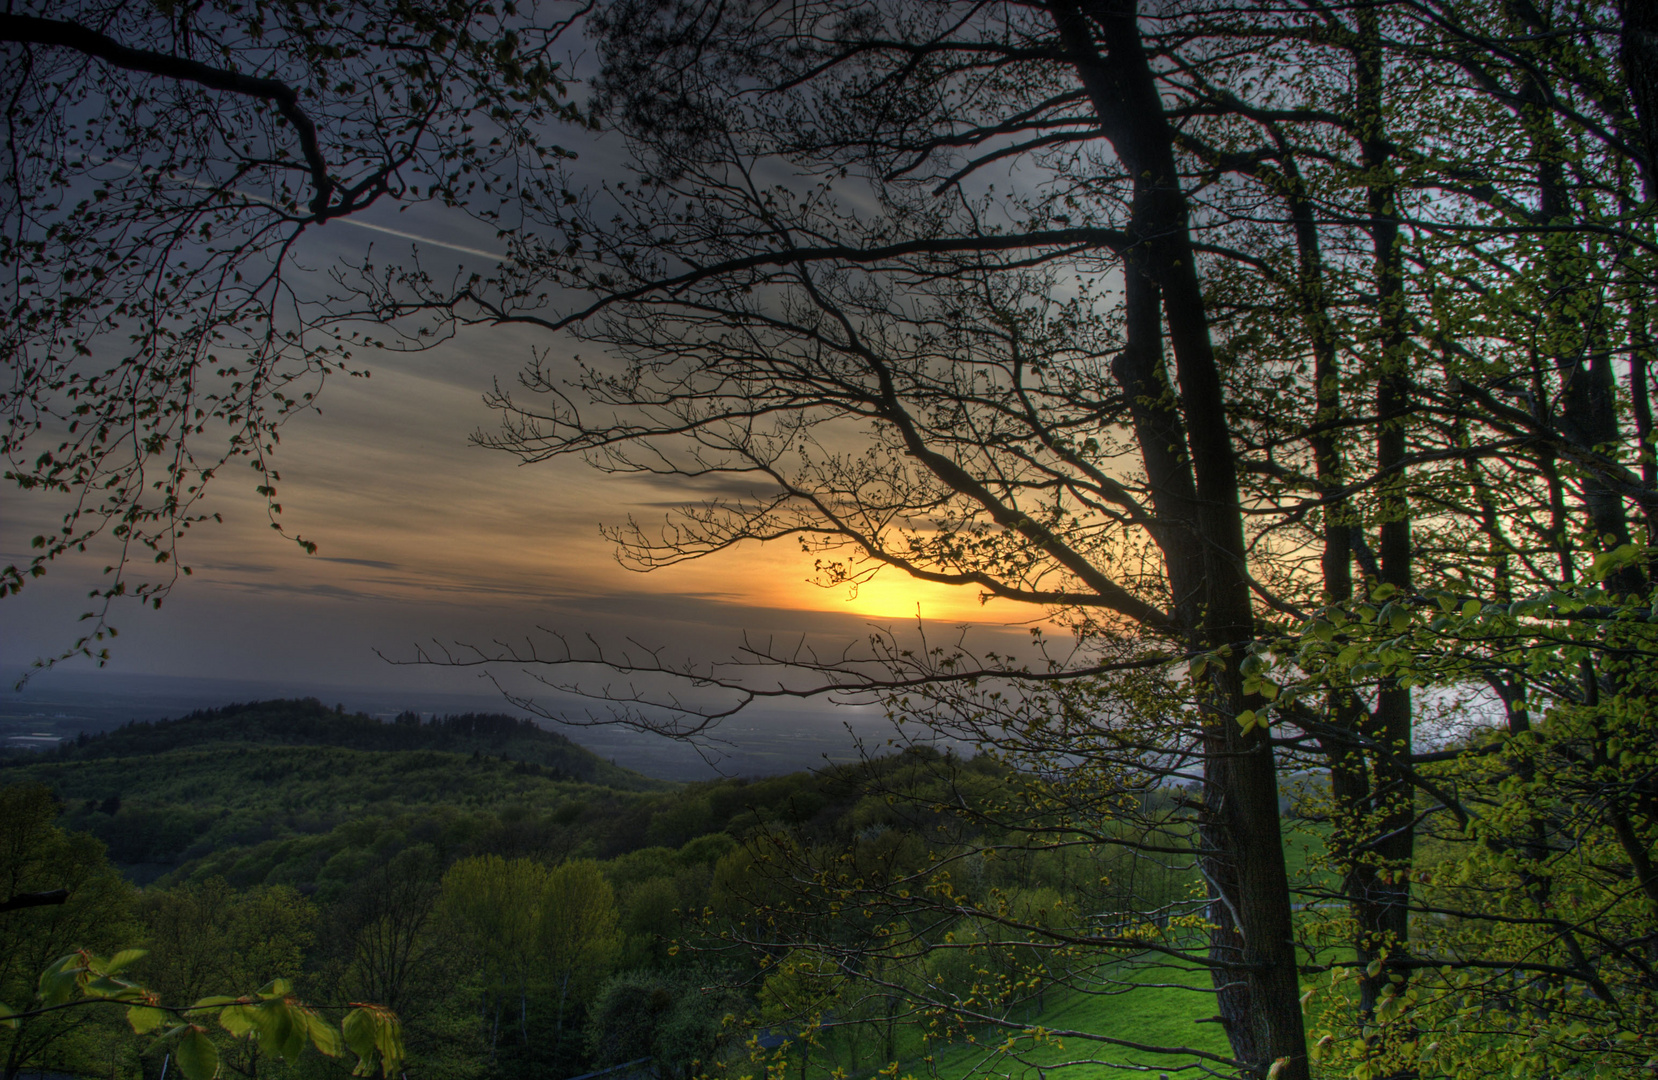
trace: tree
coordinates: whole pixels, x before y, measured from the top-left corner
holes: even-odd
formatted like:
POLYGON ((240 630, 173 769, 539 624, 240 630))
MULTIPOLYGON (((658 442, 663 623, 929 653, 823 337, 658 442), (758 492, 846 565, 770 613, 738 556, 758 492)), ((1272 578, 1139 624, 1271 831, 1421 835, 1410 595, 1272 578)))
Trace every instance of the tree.
POLYGON ((608 980, 594 996, 586 1029, 590 1056, 598 1066, 614 1066, 649 1057, 670 1078, 706 1075, 736 1040, 731 1020, 746 1010, 742 997, 718 983, 717 973, 693 968, 672 973, 638 971, 621 973, 608 980))
POLYGON ((562 1039, 565 1015, 573 986, 578 990, 578 1000, 585 999, 606 975, 620 945, 615 894, 596 861, 590 858, 563 862, 549 873, 539 934, 539 945, 558 990, 558 1028, 562 1039))
POLYGON ((0 788, 0 889, 19 902, 0 910, 0 1046, 4 1046, 6 1080, 27 1069, 58 1068, 90 1073, 114 1066, 102 1053, 120 1040, 114 1024, 122 1019, 138 1034, 159 1032, 189 1080, 210 1080, 219 1075, 222 1058, 204 1023, 215 1020, 234 1041, 233 1068, 253 1076, 260 1054, 295 1060, 307 1044, 333 1057, 350 1048, 359 1059, 356 1075, 368 1075, 378 1066, 387 1078, 399 1070, 403 1048, 396 1014, 378 1005, 358 1004, 344 1010, 339 1030, 294 996, 291 980, 278 975, 252 994, 223 994, 252 984, 243 981, 272 968, 298 970, 314 912, 293 890, 271 888, 235 895, 220 880, 144 898, 144 922, 162 953, 130 948, 102 956, 110 942, 137 932, 132 891, 106 859, 97 839, 57 828, 58 803, 43 785, 19 784, 0 788), (147 958, 158 982, 149 987, 132 980, 129 969, 147 958), (43 882, 59 883, 57 890, 38 889, 43 882))
POLYGON ((250 460, 277 529, 276 471, 271 459, 283 419, 312 405, 327 372, 361 371, 357 351, 380 344, 376 335, 341 330, 324 288, 293 268, 305 232, 381 203, 431 202, 510 227, 514 200, 546 198, 544 166, 565 153, 542 138, 544 121, 580 119, 566 103, 550 52, 563 28, 532 6, 455 3, 151 5, 90 1, 12 6, 0 18, 0 57, 9 72, 4 107, 6 163, 0 175, 0 264, 6 267, 0 357, 10 375, 0 401, 7 482, 62 500, 63 528, 35 539, 32 559, 0 571, 0 595, 14 594, 57 559, 107 538, 111 578, 93 594, 92 627, 69 652, 101 657, 111 603, 124 595, 157 606, 181 573, 178 541, 205 516, 198 503, 209 480, 231 461, 250 460), (154 563, 134 578, 128 564, 154 563))
MULTIPOLYGON (((734 494, 685 509, 658 532, 630 522, 614 534, 625 557, 647 569, 761 540, 798 540, 831 586, 894 571, 1040 606, 1079 634, 1080 651, 1030 664, 877 644, 865 663, 765 654, 803 675, 762 687, 738 667, 697 673, 745 698, 840 689, 882 692, 902 716, 970 740, 1045 778, 1078 843, 1190 857, 1208 889, 1207 942, 1164 941, 1153 950, 1208 970, 1237 1067, 1257 1075, 1307 1075, 1301 972, 1358 971, 1348 1027, 1364 1070, 1421 1069, 1421 997, 1458 998, 1453 980, 1478 969, 1503 972, 1503 1016, 1574 1016, 1549 979, 1591 993, 1613 967, 1644 1002, 1646 916, 1562 920, 1541 874, 1522 870, 1528 915, 1485 904, 1453 914, 1486 934, 1479 957, 1413 933, 1412 916, 1453 917, 1418 884, 1441 821, 1513 861, 1613 850, 1605 912, 1655 886, 1652 779, 1595 773, 1652 730, 1642 701, 1654 485, 1650 393, 1652 67, 1640 20, 1603 5, 1311 5, 1295 11, 1203 5, 826 3, 801 6, 611 4, 600 10, 600 112, 631 141, 636 175, 544 217, 544 260, 458 296, 414 270, 388 285, 383 308, 569 328, 612 351, 574 376, 532 364, 519 391, 496 394, 505 425, 491 443, 528 461, 579 453, 609 471, 719 479, 734 494), (1330 776, 1323 827, 1345 910, 1338 944, 1301 919, 1281 852, 1279 776, 1308 766, 1330 776), (1563 738, 1606 845, 1566 826, 1566 805, 1482 833, 1541 778, 1538 739, 1563 738), (1422 746, 1437 696, 1481 684, 1501 717, 1491 734, 1422 746), (1559 964, 1493 931, 1539 919, 1559 964), (542 282, 589 290, 591 304, 546 312, 542 282), (1190 782, 1202 792, 1195 807, 1161 796, 1190 782)), ((979 905, 974 912, 1061 943, 1133 956, 1144 938, 1084 924, 1057 932, 979 905)), ((723 714, 644 694, 627 701, 637 721, 695 735, 723 714)), ((1639 1009, 1596 1013, 1578 1061, 1641 1029, 1639 1009)), ((840 883, 863 903, 914 915, 889 892, 840 883)), ((476 663, 540 661, 500 651, 476 663)), ((649 658, 631 671, 672 674, 649 658)))
POLYGON ((140 900, 140 916, 146 927, 150 953, 139 970, 148 986, 170 1000, 193 1000, 247 986, 260 985, 299 970, 315 937, 317 910, 294 889, 284 886, 262 886, 239 892, 217 877, 201 882, 146 893, 140 900))
MULTIPOLYGON (((659 532, 630 524, 615 533, 624 555, 645 569, 767 538, 800 541, 833 587, 893 571, 1029 604, 1076 632, 1079 648, 1029 661, 876 644, 863 660, 767 656, 796 670, 766 687, 732 668, 698 674, 741 698, 841 689, 882 694, 895 714, 971 741, 1042 781, 977 816, 1024 841, 1187 861, 1206 891, 1201 919, 1053 925, 949 884, 952 866, 981 856, 970 828, 936 836, 925 865, 858 886, 817 847, 784 835, 769 849, 806 867, 812 901, 885 910, 892 933, 825 942, 812 924, 758 947, 833 952, 867 980, 858 951, 930 947, 924 918, 948 909, 1080 956, 1159 957, 1208 973, 1237 1070, 1295 1079, 1308 1071, 1302 975, 1357 972, 1332 1037, 1369 1073, 1436 1068, 1418 1035, 1472 993, 1510 1028, 1545 1015, 1562 1062, 1646 1052, 1658 822, 1646 701, 1658 464, 1651 446, 1654 65, 1647 17, 1634 6, 1468 3, 1264 6, 903 2, 657 6, 620 0, 597 11, 600 107, 634 150, 635 176, 584 196, 518 197, 517 260, 494 279, 449 283, 412 266, 359 284, 376 315, 570 327, 612 351, 574 376, 532 365, 522 390, 495 396, 506 423, 493 444, 528 460, 583 453, 608 470, 719 479, 739 494, 690 507, 659 532), (1281 777, 1310 769, 1330 778, 1313 807, 1338 888, 1292 885, 1282 854, 1281 777), (1441 894, 1440 871, 1460 866, 1480 887, 1441 894), (1298 899, 1341 903, 1339 920, 1296 914, 1298 899), (554 287, 589 291, 586 306, 550 311, 554 287), (1480 687, 1487 714, 1439 709, 1480 687), (1468 730, 1429 734, 1439 710, 1468 730), (1567 918, 1562 895, 1597 897, 1567 918)), ((644 693, 633 718, 695 736, 725 713, 644 693)), ((1011 1027, 1009 1016, 938 999, 945 1014, 1011 1027)))
MULTIPOLYGON (((303 968, 308 949, 314 940, 318 914, 314 906, 295 890, 286 886, 263 886, 239 892, 217 877, 167 890, 149 892, 139 900, 140 917, 147 931, 148 954, 135 968, 147 988, 169 1003, 195 1002, 289 979, 303 968)), ((272 1052, 269 1040, 244 1039, 245 1032, 228 1026, 216 1057, 230 1069, 250 1078, 259 1076, 262 1060, 272 1052)), ((378 1000, 367 994, 358 1000, 378 1000)))
POLYGON ((442 884, 444 913, 466 934, 483 963, 485 988, 482 1012, 492 1055, 497 1045, 502 1005, 517 997, 521 1041, 528 1045, 528 993, 532 979, 540 981, 536 950, 547 872, 545 867, 528 859, 509 859, 488 855, 459 860, 445 873, 442 884))
MULTIPOLYGON (((41 785, 19 784, 0 788, 0 889, 8 898, 65 889, 63 901, 0 912, 0 999, 12 1014, 26 1012, 42 970, 74 948, 106 949, 129 933, 131 890, 105 858, 101 845, 89 835, 66 833, 55 824, 59 808, 52 794, 41 785)), ((0 1047, 4 1047, 4 1078, 10 1080, 26 1069, 82 1065, 78 1040, 97 1020, 85 1014, 57 1012, 22 1017, 0 1027, 0 1047)))
POLYGON ((351 988, 351 996, 384 1003, 389 1008, 406 1011, 405 999, 414 983, 426 981, 432 966, 442 964, 442 939, 437 930, 439 892, 437 855, 429 846, 423 845, 404 851, 362 879, 332 913, 331 925, 349 939, 343 984, 351 988))
POLYGON ((565 1015, 572 1001, 585 1001, 604 979, 620 944, 614 894, 594 860, 573 860, 551 868, 526 858, 507 860, 493 854, 463 859, 451 867, 443 877, 443 908, 470 940, 483 961, 486 988, 482 1010, 492 1055, 496 1050, 503 1005, 511 1009, 515 997, 521 1052, 561 1055, 565 1052, 565 1015), (531 1040, 531 1002, 554 1013, 552 1039, 531 1040))
POLYGON ((357 879, 337 902, 323 908, 319 929, 322 959, 312 983, 325 988, 313 992, 334 1000, 376 1001, 397 1012, 410 1067, 434 1077, 469 1078, 480 1074, 484 1036, 477 1019, 472 952, 445 921, 440 907, 442 860, 428 843, 408 847, 357 879))
MULTIPOLYGON (((680 23, 651 9, 616 6, 606 14, 608 114, 632 134, 641 157, 642 186, 619 194, 624 225, 597 235, 592 260, 557 269, 602 293, 584 333, 622 348, 636 363, 619 377, 594 370, 580 388, 619 419, 589 422, 573 407, 543 414, 501 396, 510 424, 500 444, 527 457, 588 451, 616 470, 738 474, 773 490, 689 512, 659 547, 642 530, 623 536, 624 550, 648 566, 721 549, 744 539, 795 536, 820 551, 850 545, 870 566, 823 560, 828 580, 853 583, 879 565, 1013 599, 1066 606, 1091 626, 1151 635, 1155 658, 1234 649, 1255 637, 1239 471, 1171 127, 1133 10, 1059 5, 956 27, 948 7, 869 12, 870 25, 843 41, 836 6, 814 8, 751 49, 762 7, 729 17, 699 10, 680 23), (1071 223, 1055 221, 1068 195, 1023 196, 997 207, 963 193, 952 146, 987 140, 1006 127, 1050 130, 1039 145, 1076 155, 1108 146, 1113 201, 1071 223), (866 218, 829 201, 840 171, 898 180, 874 189, 882 210, 866 218), (1119 325, 1097 323, 1093 299, 1107 264, 1121 258, 1126 308, 1119 325), (768 184, 750 161, 764 154, 822 172, 811 193, 768 184), (1083 260, 1069 305, 1045 300, 1060 283, 1055 258, 1083 260), (1112 474, 1125 452, 1138 449, 1147 482, 1137 490, 1112 474), (996 92, 959 98, 928 89, 993 79, 996 92), (749 104, 748 89, 783 86, 778 112, 749 104), (858 126, 865 115, 891 120, 877 132, 858 126), (997 55, 1029 75, 999 76, 997 55), (1165 318, 1173 372, 1163 370, 1165 318)), ((1217 890, 1216 986, 1241 1060, 1305 1062, 1271 749, 1266 733, 1234 722, 1254 697, 1242 690, 1241 649, 1224 658, 1200 704, 1206 791, 1206 874, 1217 890)), ((531 390, 557 391, 552 373, 531 372, 531 390)), ((566 226, 585 240, 594 233, 579 217, 566 226)))

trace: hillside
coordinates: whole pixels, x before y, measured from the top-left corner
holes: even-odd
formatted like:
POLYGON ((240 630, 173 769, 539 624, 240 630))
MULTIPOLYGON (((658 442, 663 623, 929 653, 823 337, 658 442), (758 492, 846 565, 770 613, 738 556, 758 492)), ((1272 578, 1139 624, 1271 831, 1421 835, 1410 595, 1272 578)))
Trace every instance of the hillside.
MULTIPOLYGON (((396 999, 418 1061, 462 1063, 450 1080, 572 1075, 610 1062, 589 1036, 634 1030, 627 1009, 640 989, 680 1010, 660 1022, 705 1024, 709 1041, 735 1016, 778 1006, 761 967, 709 935, 758 921, 809 940, 857 941, 871 913, 907 890, 871 905, 831 902, 799 872, 819 859, 852 860, 876 887, 937 860, 977 895, 1095 911, 1127 899, 1159 908, 1192 886, 1181 867, 1129 864, 1115 854, 1072 844, 1032 849, 1002 818, 1021 819, 1028 778, 988 755, 964 759, 923 746, 813 773, 671 785, 653 783, 508 716, 469 716, 383 724, 306 701, 276 701, 217 709, 158 723, 140 723, 0 767, 0 786, 35 780, 57 796, 60 825, 97 836, 128 879, 148 887, 127 895, 160 965, 185 946, 169 937, 179 921, 225 923, 213 948, 263 949, 273 911, 294 920, 289 968, 343 1000, 396 999), (554 877, 573 890, 578 879, 607 918, 604 949, 568 994, 548 981, 515 986, 509 1004, 544 1021, 492 1046, 490 974, 465 919, 512 939, 512 954, 540 955, 551 938, 538 923, 496 923, 496 904, 510 908, 521 884, 554 877), (424 959, 393 989, 362 990, 389 931, 424 959), (751 991, 698 1004, 711 966, 728 983, 751 991), (632 790, 569 778, 579 768, 631 782, 632 790), (235 912, 247 912, 253 931, 244 944, 232 932, 235 912), (463 900, 493 889, 488 905, 463 900)), ((984 1065, 976 1028, 924 1046, 919 1028, 891 1029, 891 1014, 857 1013, 853 1028, 825 1030, 811 1058, 789 1064, 806 1080, 870 1071, 883 1060, 938 1064, 935 1076, 968 1077, 984 1065)), ((1219 1039, 1214 1029, 1193 1030, 1206 1005, 1163 969, 1155 977, 1175 990, 1152 1003, 1119 998, 1084 966, 1043 972, 1069 972, 1033 1007, 1068 1023, 1130 1024, 1174 1042, 1207 1046, 1219 1039)), ((963 995, 979 974, 925 949, 903 961, 945 994, 963 995)), ((942 931, 984 941, 985 927, 924 905, 920 911, 942 931)))
POLYGON ((313 699, 233 705, 169 720, 133 723, 103 735, 86 736, 51 753, 13 755, 0 763, 0 785, 32 780, 44 784, 64 803, 64 825, 96 835, 131 877, 144 882, 179 871, 189 874, 208 861, 227 874, 255 850, 259 853, 229 876, 249 884, 272 880, 304 885, 346 873, 344 864, 323 875, 327 861, 343 852, 376 845, 400 847, 411 840, 381 839, 412 830, 458 852, 508 819, 554 813, 570 823, 589 816, 595 825, 621 819, 636 801, 676 787, 607 762, 564 737, 506 715, 466 714, 422 723, 411 713, 390 724, 329 709, 313 699))

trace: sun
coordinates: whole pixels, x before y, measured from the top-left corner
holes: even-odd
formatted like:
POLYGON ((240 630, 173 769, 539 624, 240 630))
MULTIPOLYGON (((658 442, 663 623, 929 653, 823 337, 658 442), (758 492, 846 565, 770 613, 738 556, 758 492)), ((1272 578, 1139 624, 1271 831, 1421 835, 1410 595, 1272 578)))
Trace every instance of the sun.
POLYGON ((981 603, 981 590, 973 586, 950 586, 911 578, 895 570, 885 569, 871 579, 853 586, 841 585, 826 588, 802 579, 792 594, 794 607, 806 610, 849 613, 871 618, 912 619, 919 617, 931 621, 962 622, 1001 621, 1013 616, 1006 602, 981 603))
POLYGON ((813 561, 793 544, 755 544, 672 568, 673 590, 739 605, 775 609, 856 615, 862 618, 888 620, 924 620, 954 623, 998 623, 1022 621, 1039 613, 1033 608, 1000 599, 981 604, 981 590, 974 586, 952 586, 916 580, 888 567, 855 586, 843 584, 825 587, 815 581, 813 561))

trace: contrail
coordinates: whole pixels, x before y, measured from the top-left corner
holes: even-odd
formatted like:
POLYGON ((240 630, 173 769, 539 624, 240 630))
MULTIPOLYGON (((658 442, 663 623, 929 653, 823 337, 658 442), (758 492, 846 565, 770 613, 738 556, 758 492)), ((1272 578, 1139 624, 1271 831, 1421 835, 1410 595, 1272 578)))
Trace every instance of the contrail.
POLYGON ((331 219, 331 221, 390 235, 425 245, 435 246, 485 258, 498 262, 508 262, 508 257, 503 254, 452 243, 372 223, 349 216, 331 219))
MULTIPOLYGON (((500 262, 510 261, 505 254, 448 242, 360 220, 352 215, 330 219, 322 225, 337 222, 397 237, 421 244, 439 247, 500 262)), ((115 158, 96 158, 98 164, 112 164, 131 172, 148 173, 156 171, 134 163, 115 158)), ((241 199, 275 208, 280 208, 273 199, 236 189, 226 189, 241 199)), ((219 190, 216 184, 171 175, 170 179, 185 186, 201 190, 219 190)))

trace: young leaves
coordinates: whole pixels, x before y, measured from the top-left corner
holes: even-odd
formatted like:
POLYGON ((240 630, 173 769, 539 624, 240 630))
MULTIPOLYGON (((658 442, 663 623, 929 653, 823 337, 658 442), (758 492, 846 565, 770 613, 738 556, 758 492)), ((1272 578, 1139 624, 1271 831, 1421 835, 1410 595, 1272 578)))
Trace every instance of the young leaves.
MULTIPOLYGON (((174 1057, 186 1080, 212 1080, 220 1074, 221 1058, 204 1022, 214 1020, 234 1038, 256 1039, 264 1052, 294 1063, 308 1044, 331 1058, 341 1056, 348 1045, 360 1058, 354 1075, 370 1076, 377 1066, 386 1078, 401 1069, 403 1053, 400 1025, 395 1013, 380 1006, 357 1004, 346 1014, 343 1034, 314 1010, 293 996, 291 980, 277 978, 250 996, 209 995, 184 1008, 164 1007, 154 993, 115 974, 145 955, 144 950, 125 950, 106 960, 81 949, 54 962, 40 975, 38 997, 42 1009, 107 1001, 132 1003, 125 1012, 132 1030, 143 1035, 161 1028, 171 1014, 185 1021, 162 1033, 160 1041, 175 1042, 174 1057)), ((0 1004, 0 1024, 16 1027, 18 1013, 0 1004)))
POLYGON ((388 1078, 400 1070, 403 1052, 399 1020, 391 1011, 375 1005, 361 1005, 346 1015, 341 1026, 345 1041, 359 1058, 359 1062, 352 1075, 365 1077, 372 1075, 377 1063, 383 1076, 388 1078))
POLYGON ((218 1051, 201 1026, 192 1024, 173 1029, 181 1033, 174 1053, 176 1061, 187 1080, 211 1080, 218 1074, 220 1063, 218 1051))

